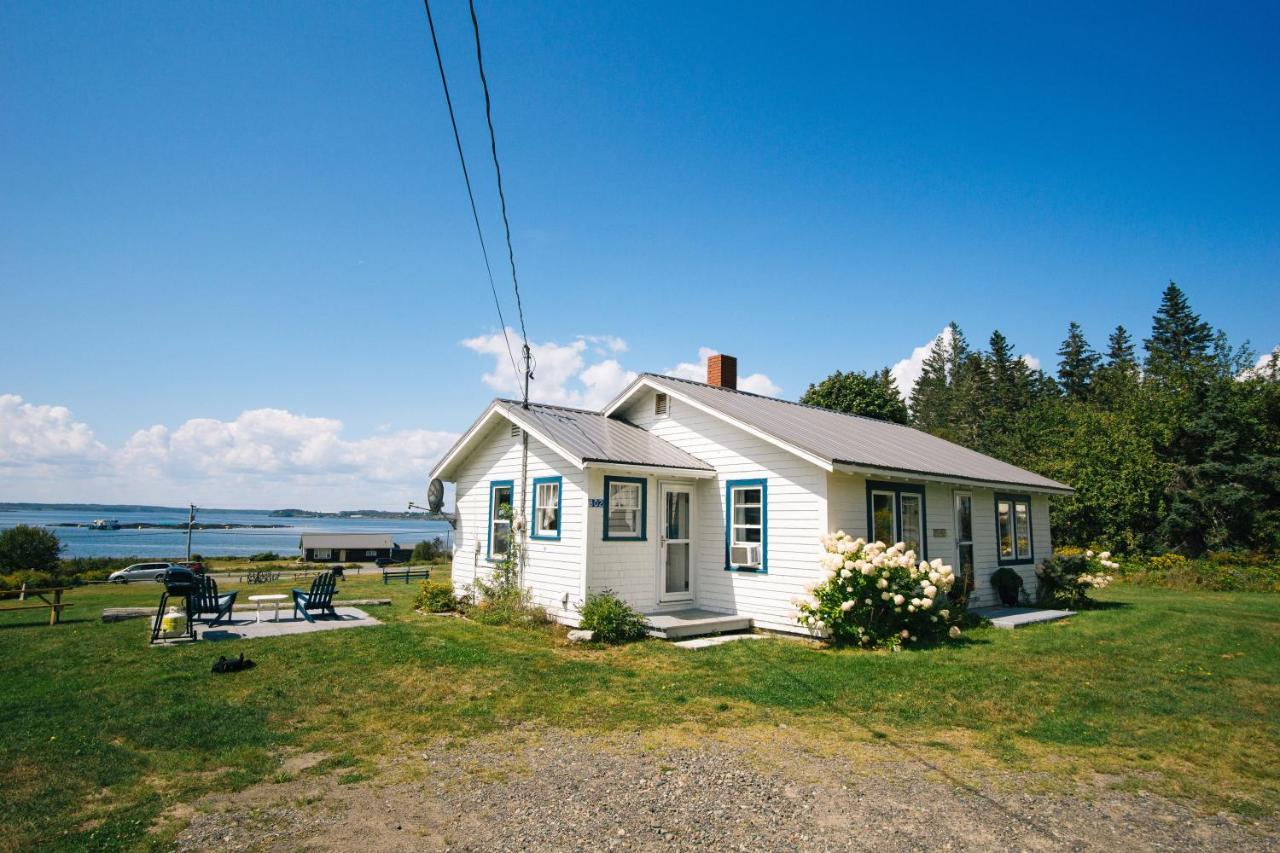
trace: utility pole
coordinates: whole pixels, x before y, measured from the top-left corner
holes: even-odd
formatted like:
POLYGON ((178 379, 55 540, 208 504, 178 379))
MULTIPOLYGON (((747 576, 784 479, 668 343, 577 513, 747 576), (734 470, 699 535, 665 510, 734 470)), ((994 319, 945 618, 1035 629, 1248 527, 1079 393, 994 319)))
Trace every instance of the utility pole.
MULTIPOLYGON (((520 541, 518 569, 521 587, 523 588, 524 574, 526 559, 527 528, 534 521, 528 517, 527 505, 528 499, 528 471, 529 439, 527 430, 521 428, 522 452, 520 505, 520 517, 522 522, 518 533, 520 541)), ((526 339, 523 346, 522 359, 524 367, 522 407, 526 412, 529 408, 529 389, 534 363, 531 349, 526 339)))
POLYGON ((192 503, 189 507, 189 516, 187 532, 186 557, 188 563, 191 559, 191 545, 192 529, 197 507, 192 503))

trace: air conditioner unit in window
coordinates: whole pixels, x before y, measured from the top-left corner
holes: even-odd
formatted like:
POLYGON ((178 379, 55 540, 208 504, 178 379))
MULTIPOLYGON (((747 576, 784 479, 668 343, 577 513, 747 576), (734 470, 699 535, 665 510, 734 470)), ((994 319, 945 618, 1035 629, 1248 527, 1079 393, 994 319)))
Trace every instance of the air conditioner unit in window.
POLYGON ((735 566, 757 568, 761 563, 761 547, 758 543, 749 545, 733 545, 730 550, 730 563, 735 566))

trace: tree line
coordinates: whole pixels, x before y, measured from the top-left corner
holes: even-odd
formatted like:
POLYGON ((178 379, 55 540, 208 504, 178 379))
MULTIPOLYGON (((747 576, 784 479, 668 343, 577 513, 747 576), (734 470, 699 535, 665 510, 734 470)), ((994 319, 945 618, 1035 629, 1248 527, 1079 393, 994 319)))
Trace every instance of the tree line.
POLYGON ((871 373, 836 373, 810 387, 800 402, 906 424, 1073 486, 1076 493, 1050 502, 1055 540, 1070 545, 1098 544, 1128 552, 1200 554, 1213 550, 1251 550, 1275 553, 1280 547, 1280 356, 1274 354, 1260 365, 1248 344, 1233 346, 1224 332, 1203 321, 1173 281, 1165 289, 1140 354, 1131 333, 1121 325, 1114 328, 1103 351, 1093 349, 1078 322, 1069 323, 1054 376, 1025 362, 1000 330, 993 331, 985 350, 972 347, 955 322, 935 341, 906 404, 888 368, 871 373))

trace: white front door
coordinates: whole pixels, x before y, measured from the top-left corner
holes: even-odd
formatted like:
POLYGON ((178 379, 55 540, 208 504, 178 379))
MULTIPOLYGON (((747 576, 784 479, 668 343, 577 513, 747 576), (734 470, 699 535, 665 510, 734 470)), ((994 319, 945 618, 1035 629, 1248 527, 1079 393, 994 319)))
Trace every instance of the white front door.
POLYGON ((692 551, 693 505, 692 486, 676 483, 660 483, 661 524, 658 575, 659 602, 690 601, 693 597, 693 555, 692 551))

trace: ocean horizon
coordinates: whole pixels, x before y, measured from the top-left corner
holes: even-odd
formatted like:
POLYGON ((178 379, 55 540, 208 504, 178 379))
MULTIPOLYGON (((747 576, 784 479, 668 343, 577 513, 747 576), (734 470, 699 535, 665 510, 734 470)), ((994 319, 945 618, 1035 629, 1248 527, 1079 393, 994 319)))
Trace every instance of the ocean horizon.
MULTIPOLYGON (((0 508, 0 531, 23 524, 49 528, 63 543, 62 557, 137 557, 149 559, 184 559, 186 554, 187 533, 185 529, 126 529, 129 525, 146 524, 185 525, 188 516, 186 508, 146 507, 137 505, 81 504, 58 507, 20 509, 0 508), (87 526, 99 517, 117 520, 123 527, 116 530, 93 530, 87 526)), ((272 551, 287 559, 299 556, 298 541, 302 533, 388 533, 400 547, 411 548, 419 542, 439 538, 451 545, 453 530, 446 521, 421 519, 343 518, 305 518, 270 515, 276 510, 254 510, 200 509, 195 522, 212 525, 279 525, 271 527, 243 527, 209 530, 194 529, 191 535, 191 553, 209 557, 247 556, 272 551)))

